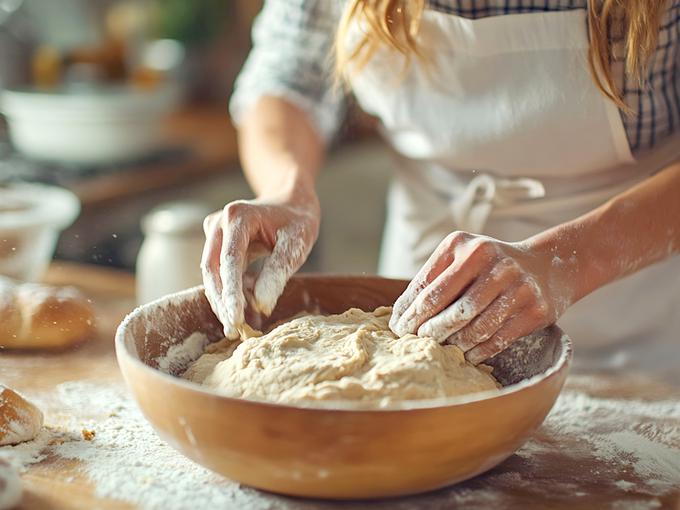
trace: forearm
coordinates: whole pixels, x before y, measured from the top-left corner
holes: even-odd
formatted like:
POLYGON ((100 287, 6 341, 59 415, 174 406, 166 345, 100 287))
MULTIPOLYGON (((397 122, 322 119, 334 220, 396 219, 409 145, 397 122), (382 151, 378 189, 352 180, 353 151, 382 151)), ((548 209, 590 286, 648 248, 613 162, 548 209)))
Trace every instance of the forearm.
POLYGON ((256 195, 261 198, 268 198, 284 196, 299 198, 303 200, 315 199, 314 185, 325 153, 324 144, 304 112, 284 99, 267 95, 261 99, 246 113, 239 131, 239 149, 242 164, 247 178, 256 195))
POLYGON ((561 275, 562 281, 555 282, 556 285, 570 285, 572 289, 572 303, 606 284, 680 252, 680 164, 674 164, 581 217, 534 236, 526 242, 540 252, 550 252, 553 257, 553 266, 562 269, 554 273, 561 275))

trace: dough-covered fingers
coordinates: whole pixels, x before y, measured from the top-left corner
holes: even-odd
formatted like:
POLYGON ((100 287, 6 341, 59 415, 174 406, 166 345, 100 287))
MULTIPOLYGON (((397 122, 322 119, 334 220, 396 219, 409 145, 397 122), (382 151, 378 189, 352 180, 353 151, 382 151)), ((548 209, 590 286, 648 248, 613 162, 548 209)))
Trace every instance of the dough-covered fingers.
POLYGON ((466 358, 472 363, 476 365, 483 362, 501 352, 516 340, 531 333, 541 326, 527 321, 524 314, 521 310, 518 314, 511 318, 488 340, 478 345, 466 353, 466 358))
POLYGON ((271 255, 266 258, 259 276, 255 284, 254 293, 254 306, 258 312, 268 315, 272 312, 278 299, 283 291, 288 280, 302 265, 306 259, 311 249, 311 243, 305 242, 305 233, 302 225, 294 225, 288 228, 280 229, 277 233, 277 240, 271 255))
POLYGON ((221 211, 209 216, 204 223, 206 242, 201 264, 206 295, 213 310, 223 324, 225 337, 237 338, 239 328, 244 322, 246 312, 260 311, 270 313, 290 276, 302 265, 318 234, 319 219, 318 202, 314 201, 296 206, 289 203, 270 202, 259 200, 245 201, 241 200, 229 204, 221 211), (246 273, 251 261, 265 256, 262 270, 258 278, 246 273), (251 305, 246 311, 246 303, 251 305))
POLYGON ((483 268, 482 273, 454 303, 422 324, 417 331, 418 335, 430 337, 442 342, 465 327, 486 310, 489 305, 511 285, 516 276, 513 263, 502 260, 491 269, 483 268))
POLYGON ((497 241, 483 236, 477 236, 463 232, 455 232, 447 237, 439 246, 422 271, 427 277, 417 276, 415 281, 427 284, 410 286, 397 304, 399 308, 393 315, 390 325, 395 333, 401 335, 416 332, 421 325, 444 310, 454 300, 458 299, 461 292, 477 275, 483 275, 502 258, 497 241), (402 307, 407 301, 409 306, 402 307))
POLYGON ((507 320, 515 315, 526 303, 519 298, 515 293, 515 288, 499 296, 480 314, 471 321, 471 322, 448 338, 446 342, 457 346, 466 353, 477 345, 491 338, 503 325, 507 320))
POLYGON ((439 244, 436 250, 429 258, 423 267, 411 281, 404 292, 394 303, 392 315, 390 319, 389 326, 396 334, 397 325, 406 311, 413 303, 423 289, 429 286, 446 268, 450 266, 454 259, 454 252, 453 248, 454 244, 457 239, 456 235, 452 234, 439 244))
POLYGON ((205 291, 206 297, 214 313, 223 324, 226 319, 226 312, 221 302, 222 286, 220 278, 220 254, 222 243, 222 232, 219 223, 219 218, 217 214, 213 214, 205 218, 204 224, 204 228, 206 239, 204 246, 200 265, 205 291))
POLYGON ((222 320, 225 330, 225 335, 229 338, 234 338, 238 336, 237 328, 244 322, 245 299, 243 288, 243 276, 246 268, 248 247, 250 239, 249 222, 244 218, 235 218, 224 225, 224 219, 222 228, 223 236, 220 257, 220 267, 219 271, 222 284, 221 305, 224 309, 225 316, 222 320))
POLYGON ((393 329, 395 333, 401 336, 408 334, 415 334, 422 324, 446 309, 452 302, 459 298, 465 289, 472 283, 479 273, 479 269, 473 260, 456 260, 432 281, 427 287, 420 291, 409 307, 402 315, 393 329))

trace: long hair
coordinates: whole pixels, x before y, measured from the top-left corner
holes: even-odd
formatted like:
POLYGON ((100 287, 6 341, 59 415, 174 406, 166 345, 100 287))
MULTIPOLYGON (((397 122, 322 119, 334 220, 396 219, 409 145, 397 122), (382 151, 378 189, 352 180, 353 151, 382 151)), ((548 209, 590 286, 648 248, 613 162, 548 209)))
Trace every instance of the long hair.
MULTIPOLYGON (((599 90, 625 112, 631 113, 612 74, 611 62, 619 58, 614 51, 616 41, 621 42, 624 50, 624 68, 626 74, 642 86, 645 80, 647 64, 656 47, 661 19, 665 10, 666 0, 589 0, 587 12, 590 44, 588 54, 588 61, 592 77, 599 90)), ((336 74, 341 80, 347 78, 349 74, 360 71, 381 47, 390 48, 403 56, 407 67, 413 57, 426 59, 417 44, 417 37, 426 0, 349 0, 338 27, 335 49, 336 74), (353 47, 348 48, 346 43, 349 27, 354 20, 363 20, 367 28, 353 47)))

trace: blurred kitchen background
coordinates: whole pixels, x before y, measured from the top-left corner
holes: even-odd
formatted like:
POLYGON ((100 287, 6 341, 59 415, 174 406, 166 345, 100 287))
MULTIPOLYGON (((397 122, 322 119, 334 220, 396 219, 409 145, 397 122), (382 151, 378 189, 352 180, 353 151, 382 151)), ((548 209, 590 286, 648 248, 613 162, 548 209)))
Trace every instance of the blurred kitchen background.
MULTIPOLYGON (((150 287, 173 286, 168 278, 158 282, 159 275, 192 270, 173 285, 200 278, 195 260, 202 244, 201 217, 230 201, 251 196, 239 167, 234 130, 228 117, 227 104, 233 82, 249 48, 250 26, 262 3, 254 0, 0 0, 0 171, 0 191, 27 182, 61 186, 73 192, 81 204, 77 219, 60 235, 55 256, 59 259, 134 270, 137 265, 150 287)), ((369 123, 354 111, 333 148, 318 185, 324 213, 320 240, 305 270, 354 273, 375 272, 384 213, 384 198, 390 171, 390 155, 373 134, 369 123)), ((8 260, 19 251, 19 235, 10 235, 13 226, 0 220, 0 275, 3 253, 8 260)), ((5 209, 18 211, 6 197, 5 209)))

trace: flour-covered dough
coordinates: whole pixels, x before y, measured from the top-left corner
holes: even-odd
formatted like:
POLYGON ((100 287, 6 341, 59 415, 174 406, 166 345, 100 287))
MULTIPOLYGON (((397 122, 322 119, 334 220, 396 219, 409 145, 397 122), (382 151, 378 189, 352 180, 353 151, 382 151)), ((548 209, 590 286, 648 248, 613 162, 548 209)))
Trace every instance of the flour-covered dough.
POLYGON ((386 405, 395 401, 449 397, 499 388, 487 367, 476 367, 466 361, 461 350, 455 346, 441 345, 432 339, 409 335, 399 338, 392 333, 388 326, 391 309, 383 306, 372 313, 353 308, 342 314, 329 316, 311 315, 299 317, 280 325, 267 334, 238 341, 223 340, 209 346, 208 351, 188 368, 184 377, 235 397, 255 398, 284 403, 300 403, 313 401, 346 400, 386 405))

